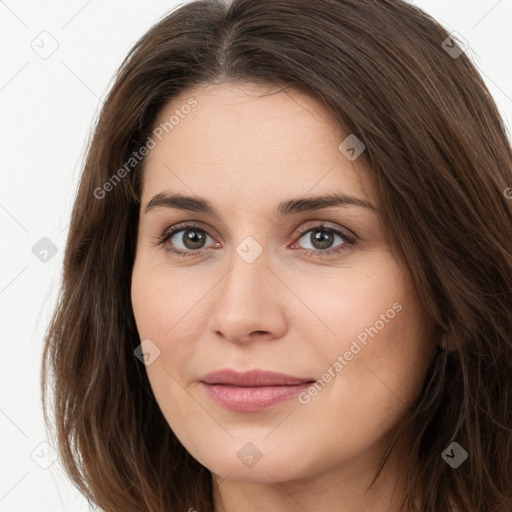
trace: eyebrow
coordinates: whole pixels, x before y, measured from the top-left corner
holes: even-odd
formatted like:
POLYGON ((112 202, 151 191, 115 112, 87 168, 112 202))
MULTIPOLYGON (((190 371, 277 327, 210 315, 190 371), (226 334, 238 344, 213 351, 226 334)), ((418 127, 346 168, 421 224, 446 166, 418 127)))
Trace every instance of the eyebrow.
MULTIPOLYGON (((292 199, 280 203, 277 208, 275 214, 277 218, 309 211, 313 211, 330 207, 337 207, 354 206, 367 209, 375 213, 378 212, 378 208, 366 200, 345 194, 339 194, 335 193, 333 194, 311 197, 292 199)), ((198 197, 186 196, 179 194, 168 195, 164 193, 159 193, 152 198, 146 205, 144 209, 144 214, 157 207, 174 208, 187 211, 205 213, 220 218, 221 216, 213 204, 208 200, 198 197)))

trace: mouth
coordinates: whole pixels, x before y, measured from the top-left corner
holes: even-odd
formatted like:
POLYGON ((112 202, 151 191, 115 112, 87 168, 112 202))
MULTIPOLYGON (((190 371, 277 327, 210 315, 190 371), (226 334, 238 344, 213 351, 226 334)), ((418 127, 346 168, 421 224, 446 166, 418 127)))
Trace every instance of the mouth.
POLYGON ((229 369, 224 369, 207 374, 200 381, 208 396, 217 404, 229 410, 243 412, 258 412, 269 408, 281 402, 295 397, 317 380, 311 377, 303 378, 269 371, 257 370, 242 373, 229 369))

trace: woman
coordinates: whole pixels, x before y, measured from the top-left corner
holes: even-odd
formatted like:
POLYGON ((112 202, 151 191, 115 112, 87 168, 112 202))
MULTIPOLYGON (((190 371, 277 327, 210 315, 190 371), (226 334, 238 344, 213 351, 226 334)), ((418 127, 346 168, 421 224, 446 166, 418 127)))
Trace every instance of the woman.
POLYGON ((51 384, 57 441, 66 470, 90 502, 107 511, 203 511, 266 510, 492 512, 511 510, 512 428, 512 300, 512 152, 502 120, 485 85, 461 47, 436 21, 414 6, 397 0, 235 0, 229 4, 206 0, 185 4, 158 23, 137 43, 122 66, 97 122, 75 203, 65 257, 62 295, 46 337, 42 380, 44 404, 51 384))

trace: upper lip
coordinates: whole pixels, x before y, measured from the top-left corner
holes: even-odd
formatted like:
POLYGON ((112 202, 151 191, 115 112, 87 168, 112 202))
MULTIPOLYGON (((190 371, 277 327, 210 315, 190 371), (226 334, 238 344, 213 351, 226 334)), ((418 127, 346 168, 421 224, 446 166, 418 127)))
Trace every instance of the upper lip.
POLYGON ((302 378, 271 371, 266 371, 257 369, 245 372, 241 372, 231 369, 223 369, 206 374, 200 381, 209 384, 218 384, 250 387, 251 386, 267 386, 290 385, 295 385, 308 382, 315 382, 314 378, 302 378))

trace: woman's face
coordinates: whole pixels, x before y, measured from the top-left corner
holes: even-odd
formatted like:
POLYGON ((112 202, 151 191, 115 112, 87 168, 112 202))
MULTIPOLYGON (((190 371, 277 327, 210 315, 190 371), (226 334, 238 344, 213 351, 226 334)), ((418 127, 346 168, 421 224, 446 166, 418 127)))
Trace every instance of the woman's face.
POLYGON ((392 256, 379 221, 378 194, 360 152, 362 148, 350 133, 343 132, 320 104, 297 92, 280 92, 269 96, 261 86, 227 84, 196 88, 175 99, 159 116, 146 162, 131 296, 135 318, 146 357, 146 370, 156 399, 171 429, 192 456, 219 477, 254 482, 272 482, 306 478, 351 467, 374 468, 392 430, 419 393, 434 345, 408 270, 392 256), (157 241, 174 231, 162 244, 157 241))

